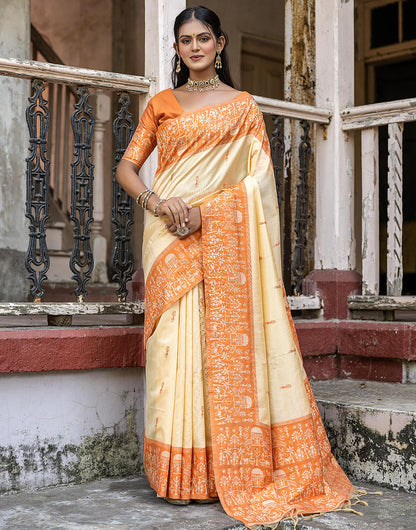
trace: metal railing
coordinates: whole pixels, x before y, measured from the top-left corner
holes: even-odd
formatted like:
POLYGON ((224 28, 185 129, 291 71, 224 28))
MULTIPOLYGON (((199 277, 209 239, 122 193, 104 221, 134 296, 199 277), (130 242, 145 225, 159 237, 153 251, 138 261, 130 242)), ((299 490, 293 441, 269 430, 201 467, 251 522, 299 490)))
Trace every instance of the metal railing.
MULTIPOLYGON (((46 233, 46 223, 49 217, 50 161, 48 157, 48 130, 50 122, 50 103, 44 96, 46 88, 45 81, 76 87, 77 96, 71 118, 74 147, 73 159, 71 165, 70 217, 73 224, 74 242, 69 263, 76 285, 75 294, 79 302, 84 301, 87 294, 86 285, 90 278, 94 263, 90 242, 91 225, 93 221, 93 194, 94 166, 91 161, 92 151, 92 139, 95 121, 92 108, 89 103, 90 89, 103 88, 119 92, 119 109, 113 123, 116 148, 115 168, 129 142, 134 131, 132 116, 128 109, 130 102, 129 93, 148 94, 151 81, 143 77, 104 72, 47 63, 14 59, 0 59, 0 75, 32 79, 32 92, 26 112, 26 118, 29 130, 29 156, 27 160, 26 180, 27 184, 26 211, 30 226, 26 265, 32 285, 30 291, 35 301, 41 301, 44 291, 42 284, 46 279, 50 264, 46 233)), ((112 221, 115 227, 115 246, 112 259, 113 278, 118 284, 117 295, 119 302, 125 302, 127 293, 126 283, 131 280, 133 269, 133 258, 130 241, 131 227, 133 220, 133 200, 119 187, 113 171, 113 196, 112 221)))
MULTIPOLYGON (((127 293, 126 284, 131 279, 133 270, 133 257, 130 241, 131 228, 133 221, 133 201, 120 187, 115 179, 115 169, 134 132, 133 116, 129 109, 131 93, 147 95, 151 81, 142 77, 70 67, 42 62, 0 58, 0 75, 32 79, 32 92, 26 114, 30 134, 29 147, 30 155, 27 159, 27 191, 26 214, 30 221, 29 245, 26 260, 26 264, 32 284, 30 291, 35 301, 41 301, 44 291, 42 284, 46 278, 49 267, 46 223, 49 213, 50 162, 48 158, 48 131, 51 115, 50 101, 46 98, 48 82, 70 86, 76 94, 71 120, 74 153, 71 165, 71 182, 69 200, 74 242, 69 265, 76 283, 75 294, 78 302, 84 302, 87 294, 86 286, 91 276, 93 258, 90 242, 90 228, 93 221, 93 196, 94 166, 91 160, 93 147, 92 140, 95 121, 92 107, 89 103, 91 89, 106 89, 119 92, 119 108, 114 118, 113 127, 116 148, 113 169, 113 195, 112 220, 115 230, 115 244, 111 264, 114 275, 112 279, 118 282, 117 296, 118 302, 125 302, 127 293)), ((288 149, 288 135, 284 133, 285 125, 294 120, 299 123, 299 175, 293 176, 298 179, 294 225, 295 237, 293 259, 290 250, 284 257, 285 267, 293 270, 289 275, 289 282, 295 294, 300 296, 302 280, 305 274, 305 250, 307 241, 309 159, 312 147, 309 132, 312 124, 329 124, 330 112, 323 109, 255 96, 262 112, 275 116, 275 129, 271 138, 271 145, 279 202, 282 198, 282 193, 291 194, 286 182, 285 161, 288 149)), ((296 309, 317 309, 321 306, 318 297, 297 297, 296 301, 291 300, 291 306, 296 309)), ((290 245, 291 231, 291 216, 286 217, 285 233, 290 245)))
MULTIPOLYGON (((282 271, 286 292, 297 297, 302 296, 302 283, 306 273, 306 252, 308 241, 308 219, 310 214, 309 191, 310 160, 313 147, 310 134, 311 128, 316 125, 325 126, 329 124, 331 113, 325 109, 267 98, 256 96, 254 97, 263 113, 274 116, 274 122, 275 128, 271 136, 271 149, 280 213, 282 241, 282 271), (288 161, 292 155, 292 149, 295 144, 298 149, 298 174, 292 174, 288 167, 288 161), (292 197, 293 185, 291 179, 295 179, 296 191, 296 197, 292 197), (295 198, 295 208, 292 208, 292 202, 295 198), (295 139, 293 133, 299 135, 295 139), (296 126, 291 127, 294 121, 296 126)), ((298 300, 290 299, 291 307, 298 309, 319 309, 320 302, 318 297, 303 297, 298 300)))
MULTIPOLYGON (((47 139, 50 156, 50 186, 51 194, 57 207, 61 212, 63 218, 70 216, 71 204, 67 175, 66 173, 74 147, 73 135, 71 135, 71 116, 77 94, 73 86, 48 82, 44 92, 50 112, 50 118, 47 139)), ((64 63, 35 27, 31 23, 32 60, 63 65, 64 63)))

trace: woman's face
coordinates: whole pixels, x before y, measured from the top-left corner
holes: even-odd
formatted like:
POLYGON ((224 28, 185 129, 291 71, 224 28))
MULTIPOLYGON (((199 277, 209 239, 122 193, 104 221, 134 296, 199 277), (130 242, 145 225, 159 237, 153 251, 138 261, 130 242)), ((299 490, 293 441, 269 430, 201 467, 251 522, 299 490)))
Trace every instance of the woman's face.
POLYGON ((210 28, 201 23, 200 21, 193 18, 179 27, 178 46, 175 42, 175 50, 180 56, 190 71, 198 72, 202 73, 206 71, 212 76, 215 72, 214 64, 216 53, 221 51, 223 47, 222 37, 217 41, 210 28))

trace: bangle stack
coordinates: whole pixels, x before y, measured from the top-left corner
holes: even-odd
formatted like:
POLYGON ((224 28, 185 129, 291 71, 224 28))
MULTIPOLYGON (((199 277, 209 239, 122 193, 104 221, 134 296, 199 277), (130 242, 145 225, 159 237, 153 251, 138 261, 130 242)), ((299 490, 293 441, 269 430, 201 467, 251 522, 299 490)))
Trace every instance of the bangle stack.
POLYGON ((136 203, 144 209, 146 210, 147 208, 147 204, 150 197, 150 196, 155 193, 150 189, 146 189, 139 194, 136 199, 136 203))
MULTIPOLYGON (((145 210, 147 209, 148 201, 152 194, 155 194, 155 192, 149 189, 146 189, 140 193, 135 199, 136 203, 140 206, 145 210)), ((159 199, 153 210, 153 212, 154 216, 158 217, 157 210, 161 203, 166 202, 166 199, 159 199)))

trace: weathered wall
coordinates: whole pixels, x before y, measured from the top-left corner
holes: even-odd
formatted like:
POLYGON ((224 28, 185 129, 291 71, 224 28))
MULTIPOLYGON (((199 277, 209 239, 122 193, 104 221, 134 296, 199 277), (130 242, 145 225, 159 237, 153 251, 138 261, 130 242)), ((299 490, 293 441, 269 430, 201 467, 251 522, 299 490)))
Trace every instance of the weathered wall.
MULTIPOLYGON (((119 71, 116 64, 113 70, 113 0, 74 0, 70 2, 60 2, 58 10, 56 0, 31 0, 31 22, 62 60, 64 64, 68 65, 107 71, 119 71)), ((104 124, 105 136, 105 147, 103 151, 104 160, 102 182, 104 182, 104 210, 105 214, 102 223, 102 235, 110 242, 112 229, 111 221, 112 189, 112 118, 104 124)), ((109 262, 112 252, 112 245, 107 244, 107 259, 109 262)), ((99 181, 96 168, 95 175, 97 183, 99 181)), ((65 172, 70 175, 70 167, 65 172)))
MULTIPOLYGON (((286 0, 285 55, 285 100, 313 106, 316 102, 315 93, 316 78, 315 73, 315 0, 308 0, 301 2, 294 0, 286 0)), ((300 167, 299 152, 299 147, 301 143, 302 128, 299 121, 294 120, 285 124, 286 148, 286 179, 285 183, 290 189, 290 205, 283 204, 283 209, 289 208, 292 229, 291 242, 284 243, 284 252, 289 250, 292 257, 294 253, 296 237, 294 229, 296 214, 296 201, 298 180, 300 167)), ((312 146, 309 170, 308 187, 309 185, 308 203, 307 245, 305 250, 306 274, 313 269, 314 261, 315 219, 316 215, 315 202, 316 187, 315 154, 316 147, 314 127, 312 125, 309 134, 312 146)))
POLYGON ((103 70, 111 70, 112 62, 112 0, 73 0, 69 2, 59 2, 59 10, 55 0, 31 0, 31 21, 37 29, 52 46, 54 50, 67 65, 103 70))
POLYGON ((0 406, 0 493, 32 489, 53 485, 87 481, 106 476, 132 475, 142 470, 141 449, 143 438, 143 402, 144 368, 124 368, 87 371, 77 371, 22 374, 4 374, 0 376, 1 397, 0 406))
POLYGON ((390 383, 376 384, 369 382, 363 383, 357 382, 355 387, 346 381, 333 380, 312 384, 328 437, 335 457, 350 479, 379 485, 414 493, 416 492, 416 451, 414 440, 416 429, 416 416, 414 402, 414 390, 411 385, 395 385, 390 383))
MULTIPOLYGON (((25 120, 25 112, 29 90, 29 81, 0 77, 0 248, 0 301, 23 301, 27 295, 26 271, 24 265, 25 252, 27 247, 27 232, 25 215, 25 173, 26 165, 25 158, 28 146, 28 136, 25 120)), ((29 30, 30 13, 29 8, 29 0, 0 0, 0 56, 7 58, 11 57, 28 58, 30 53, 29 30)))

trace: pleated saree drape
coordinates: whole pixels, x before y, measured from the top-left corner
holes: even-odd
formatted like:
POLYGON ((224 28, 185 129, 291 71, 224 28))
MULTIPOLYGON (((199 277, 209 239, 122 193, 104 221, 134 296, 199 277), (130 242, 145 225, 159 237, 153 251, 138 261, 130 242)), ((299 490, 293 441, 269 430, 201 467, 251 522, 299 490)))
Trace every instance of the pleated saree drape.
POLYGON ((147 213, 144 237, 143 264, 146 278, 145 329, 147 383, 144 464, 148 480, 159 496, 181 499, 204 499, 218 496, 226 512, 251 527, 273 525, 286 516, 331 511, 349 502, 353 487, 334 459, 304 369, 280 273, 279 224, 273 173, 268 142, 261 113, 252 97, 244 91, 227 103, 206 107, 193 112, 183 112, 172 91, 166 90, 151 99, 124 157, 140 166, 157 143, 159 162, 153 188, 160 197, 180 196, 184 201, 201 207, 202 229, 182 241, 166 231, 164 220, 147 213))

